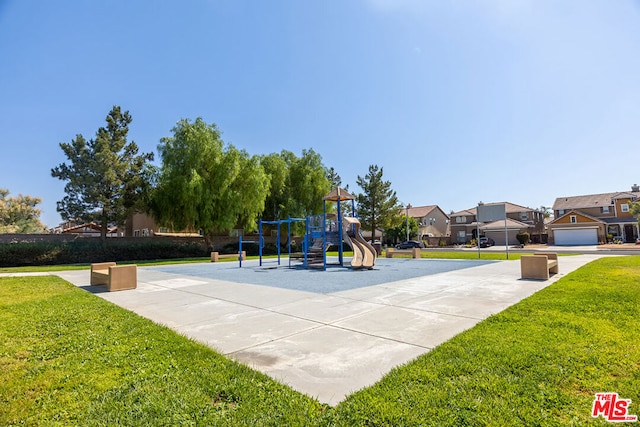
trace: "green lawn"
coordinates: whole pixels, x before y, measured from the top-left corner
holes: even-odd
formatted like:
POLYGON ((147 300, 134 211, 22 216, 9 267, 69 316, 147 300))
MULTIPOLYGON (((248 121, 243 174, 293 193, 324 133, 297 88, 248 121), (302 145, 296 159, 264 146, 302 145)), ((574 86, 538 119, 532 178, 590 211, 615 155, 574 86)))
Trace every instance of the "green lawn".
POLYGON ((431 352, 402 367, 395 369, 376 385, 351 396, 332 413, 333 420, 340 425, 517 425, 579 425, 591 422, 590 412, 595 392, 618 392, 622 398, 632 399, 631 413, 640 415, 640 256, 602 258, 563 278, 554 284, 443 344, 431 352))
POLYGON ((54 277, 1 278, 0 281, 0 407, 0 425, 121 425, 125 426, 172 425, 302 425, 319 420, 325 410, 325 406, 259 373, 228 359, 208 348, 192 341, 54 277))
MULTIPOLYGON (((91 264, 72 264, 70 265, 38 266, 12 267, 4 267, 0 268, 0 273, 41 272, 89 269, 91 264)), ((452 259, 478 259, 478 255, 477 251, 422 251, 421 258, 452 259)), ((210 257, 200 257, 196 258, 187 258, 160 260, 147 260, 131 262, 141 266, 147 266, 173 264, 194 263, 206 263, 210 262, 210 257)), ((505 260, 507 255, 503 252, 496 252, 482 251, 480 259, 489 260, 505 260)), ((519 260, 522 254, 509 252, 509 260, 519 260)), ((397 258, 411 258, 411 255, 407 253, 394 256, 397 258)), ((233 262, 238 263, 237 259, 225 258, 219 262, 233 262)), ((338 256, 338 251, 327 252, 327 256, 338 256)), ((343 254, 348 257, 352 256, 354 252, 346 251, 343 254)), ((248 256, 247 259, 252 260, 259 259, 259 256, 248 256)), ((278 255, 267 255, 262 258, 276 258, 278 255)), ((285 257, 284 252, 281 256, 285 257)), ((384 253, 380 256, 384 257, 384 253)))
POLYGON ((53 277, 0 278, 0 425, 288 425, 292 426, 501 425, 577 425, 607 422, 590 418, 590 412, 595 392, 617 391, 622 398, 631 399, 630 413, 640 415, 640 256, 606 258, 593 262, 500 314, 494 316, 404 366, 396 368, 375 385, 354 394, 332 409, 175 333, 53 277))
MULTIPOLYGON (((90 264, 74 264, 46 266, 7 267, 0 268, 0 273, 42 272, 52 272, 74 270, 86 270, 90 269, 90 264)), ((183 258, 156 260, 142 260, 127 262, 122 262, 122 264, 136 264, 140 266, 151 266, 175 264, 198 263, 207 263, 211 262, 210 257, 196 257, 194 258, 183 258)), ((237 260, 224 258, 218 262, 238 262, 237 260)), ((258 256, 248 256, 247 259, 258 259, 258 256)), ((269 258, 275 256, 266 256, 262 258, 269 258)))

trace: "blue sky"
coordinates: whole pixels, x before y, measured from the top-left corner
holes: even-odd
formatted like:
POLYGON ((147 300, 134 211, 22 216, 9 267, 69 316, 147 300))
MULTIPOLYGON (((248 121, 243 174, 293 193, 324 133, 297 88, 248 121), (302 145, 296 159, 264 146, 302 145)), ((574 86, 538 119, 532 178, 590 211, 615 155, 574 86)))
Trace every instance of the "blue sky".
POLYGON ((300 155, 303 148, 312 148, 321 154, 326 165, 334 167, 353 192, 359 192, 355 177, 365 175, 370 164, 380 165, 401 201, 415 206, 437 204, 447 212, 474 207, 479 202, 507 201, 532 207, 550 206, 556 197, 627 190, 640 180, 638 153, 640 137, 640 0, 328 0, 316 1, 276 0, 265 1, 223 0, 166 2, 0 0, 0 142, 2 149, 0 188, 42 198, 42 220, 51 227, 61 222, 55 204, 64 197, 63 182, 51 177, 50 169, 66 160, 59 145, 80 133, 91 139, 114 104, 131 112, 130 138, 145 152, 156 152, 159 141, 182 118, 200 118, 221 128, 224 140, 255 155, 288 150, 300 155))

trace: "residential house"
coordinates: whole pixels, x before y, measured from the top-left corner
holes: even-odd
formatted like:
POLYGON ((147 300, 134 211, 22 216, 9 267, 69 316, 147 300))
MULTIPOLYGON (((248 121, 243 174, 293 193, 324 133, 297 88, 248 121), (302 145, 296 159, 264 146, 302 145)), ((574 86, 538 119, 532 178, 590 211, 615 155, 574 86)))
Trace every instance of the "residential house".
MULTIPOLYGON (((76 223, 72 221, 67 221, 54 228, 54 234, 72 234, 84 237, 101 237, 101 225, 94 222, 86 223, 76 223)), ((107 229, 107 233, 106 237, 122 237, 118 232, 118 226, 109 225, 107 229)))
POLYGON ((519 243, 516 237, 520 232, 528 232, 534 242, 543 240, 544 222, 544 215, 540 211, 508 202, 497 202, 493 203, 484 203, 488 206, 505 204, 506 224, 504 219, 492 222, 478 222, 476 217, 477 213, 477 207, 464 210, 450 214, 451 221, 450 225, 452 241, 462 244, 478 237, 478 230, 480 235, 493 239, 497 245, 504 245, 505 241, 511 246, 519 243))
POLYGON ((640 200, 640 187, 634 184, 629 192, 617 192, 557 198, 553 206, 555 220, 548 225, 550 234, 550 243, 557 245, 592 245, 607 242, 609 236, 613 239, 619 239, 624 242, 633 243, 640 236, 638 221, 630 212, 632 203, 640 200))
POLYGON ((434 205, 414 207, 410 205, 404 209, 403 214, 416 219, 419 225, 418 236, 419 241, 428 237, 444 237, 449 235, 449 224, 450 220, 448 215, 438 206, 434 205))
POLYGON ((125 236, 130 237, 145 237, 162 236, 185 237, 198 237, 201 235, 197 232, 189 232, 185 231, 177 232, 165 227, 159 227, 151 216, 144 213, 135 213, 128 218, 125 224, 124 229, 125 236))

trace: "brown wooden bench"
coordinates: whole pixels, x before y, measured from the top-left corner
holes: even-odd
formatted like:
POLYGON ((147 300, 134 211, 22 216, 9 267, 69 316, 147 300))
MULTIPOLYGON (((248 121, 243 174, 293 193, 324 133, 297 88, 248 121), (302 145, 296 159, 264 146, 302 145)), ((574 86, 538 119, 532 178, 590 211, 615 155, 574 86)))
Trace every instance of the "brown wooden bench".
POLYGON ((540 279, 545 280, 549 279, 551 273, 556 274, 559 272, 558 265, 558 255, 555 253, 536 253, 530 256, 521 256, 521 277, 527 279, 540 279))
POLYGON ((421 249, 419 248, 413 248, 410 250, 398 250, 394 248, 387 248, 385 251, 385 257, 388 258, 392 258, 396 255, 411 255, 413 259, 417 259, 421 258, 421 249))
MULTIPOLYGON (((238 259, 239 255, 238 253, 234 254, 221 254, 218 252, 211 252, 211 262, 219 262, 220 259, 224 259, 233 258, 238 259)), ((246 251, 242 251, 242 260, 246 260, 246 251)))
POLYGON ((91 274, 90 281, 91 285, 106 285, 109 291, 115 291, 133 289, 137 287, 137 265, 118 265, 114 262, 108 262, 106 263, 101 263, 91 264, 91 274))

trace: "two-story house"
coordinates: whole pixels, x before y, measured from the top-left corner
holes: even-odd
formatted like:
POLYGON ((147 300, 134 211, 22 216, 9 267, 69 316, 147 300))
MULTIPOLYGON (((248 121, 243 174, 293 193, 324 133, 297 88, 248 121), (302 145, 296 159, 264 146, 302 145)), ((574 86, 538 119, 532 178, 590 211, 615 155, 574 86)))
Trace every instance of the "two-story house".
POLYGON ((477 238, 478 229, 480 232, 480 236, 485 236, 494 240, 497 245, 504 245, 506 240, 509 245, 515 244, 519 243, 516 237, 519 232, 528 232, 534 241, 539 241, 544 230, 544 215, 540 211, 508 202, 500 202, 498 203, 486 203, 483 205, 495 205, 504 204, 506 213, 506 228, 504 220, 487 223, 482 222, 478 223, 476 217, 477 211, 477 207, 472 208, 450 214, 450 225, 452 240, 458 243, 466 243, 473 239, 477 238))
POLYGON ((416 219, 419 225, 418 236, 419 240, 425 239, 428 237, 444 237, 449 235, 449 217, 439 206, 435 205, 412 207, 410 204, 406 209, 405 207, 403 214, 416 219))
POLYGON ((555 201, 553 208, 555 219, 548 226, 550 235, 548 242, 557 245, 593 245, 609 241, 607 235, 615 239, 619 239, 625 242, 634 243, 640 233, 637 219, 633 217, 630 211, 632 203, 640 200, 640 187, 634 184, 629 192, 619 192, 563 197, 558 197, 555 201))

